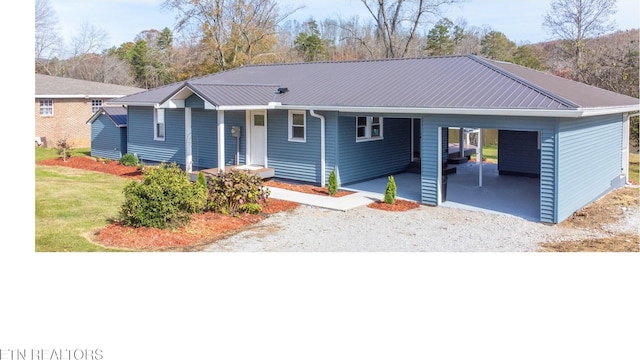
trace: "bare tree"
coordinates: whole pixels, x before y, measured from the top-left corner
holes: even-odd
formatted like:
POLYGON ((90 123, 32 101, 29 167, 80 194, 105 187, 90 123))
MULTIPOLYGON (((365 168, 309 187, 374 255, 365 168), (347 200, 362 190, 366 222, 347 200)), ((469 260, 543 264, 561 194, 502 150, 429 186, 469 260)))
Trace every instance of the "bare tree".
POLYGON ((272 48, 275 42, 277 27, 290 15, 298 9, 281 12, 274 0, 164 0, 162 7, 178 11, 176 28, 178 32, 185 31, 198 34, 200 44, 209 50, 209 54, 205 58, 212 63, 208 66, 210 71, 219 71, 257 61, 265 61, 268 56, 273 53, 272 48))
POLYGON ((437 18, 442 17, 442 8, 446 6, 461 2, 463 0, 361 0, 375 21, 377 28, 377 35, 385 50, 385 57, 390 58, 405 57, 409 51, 412 45, 415 45, 415 39, 418 32, 422 26, 437 18))
POLYGON ((92 54, 99 53, 108 39, 108 33, 103 29, 98 28, 86 22, 80 25, 80 27, 78 32, 72 40, 71 57, 77 57, 86 54, 92 54))
POLYGON ((575 70, 579 75, 583 69, 582 55, 585 47, 585 40, 592 37, 599 36, 612 31, 615 27, 615 22, 609 18, 616 13, 616 0, 552 0, 551 7, 544 18, 543 27, 547 28, 554 38, 570 42, 572 48, 574 52, 573 57, 575 66, 575 70))
POLYGON ((63 42, 58 32, 58 20, 55 12, 51 6, 48 0, 36 0, 35 9, 35 57, 36 61, 42 60, 58 56, 63 46, 63 42))

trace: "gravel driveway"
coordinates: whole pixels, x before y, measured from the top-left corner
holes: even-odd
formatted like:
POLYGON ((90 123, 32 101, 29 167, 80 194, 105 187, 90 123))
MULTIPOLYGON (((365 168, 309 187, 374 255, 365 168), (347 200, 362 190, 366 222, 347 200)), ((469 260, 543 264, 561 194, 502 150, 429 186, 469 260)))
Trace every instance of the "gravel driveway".
POLYGON ((568 240, 599 237, 595 231, 570 229, 528 221, 517 217, 451 208, 422 206, 406 212, 391 212, 372 209, 365 206, 346 211, 328 210, 310 206, 302 205, 292 212, 276 214, 238 234, 214 243, 204 250, 215 252, 400 252, 528 252, 537 250, 539 242, 554 240, 568 240))

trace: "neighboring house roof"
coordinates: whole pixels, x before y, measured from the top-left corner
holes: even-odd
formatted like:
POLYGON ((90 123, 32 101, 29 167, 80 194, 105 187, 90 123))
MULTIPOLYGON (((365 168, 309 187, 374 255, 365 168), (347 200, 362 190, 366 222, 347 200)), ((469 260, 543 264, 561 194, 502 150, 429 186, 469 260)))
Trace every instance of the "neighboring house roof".
POLYGON ((94 98, 116 98, 145 91, 147 89, 112 84, 89 81, 69 78, 52 76, 41 74, 35 74, 35 98, 83 98, 87 97, 94 98))
POLYGON ((572 116, 582 116, 585 109, 598 109, 602 112, 614 112, 640 110, 640 101, 634 98, 511 64, 488 60, 474 55, 458 56, 335 62, 321 62, 247 66, 162 87, 117 99, 114 103, 132 105, 161 105, 170 100, 184 100, 190 93, 187 88, 215 107, 221 109, 242 105, 287 108, 313 108, 317 110, 377 110, 387 112, 412 112, 531 115, 563 116, 573 110, 572 116), (279 94, 275 94, 278 87, 289 90, 279 94))
POLYGON ((103 106, 100 110, 95 112, 92 116, 86 123, 90 124, 97 120, 101 115, 105 115, 109 117, 116 127, 127 127, 127 109, 122 106, 103 106))

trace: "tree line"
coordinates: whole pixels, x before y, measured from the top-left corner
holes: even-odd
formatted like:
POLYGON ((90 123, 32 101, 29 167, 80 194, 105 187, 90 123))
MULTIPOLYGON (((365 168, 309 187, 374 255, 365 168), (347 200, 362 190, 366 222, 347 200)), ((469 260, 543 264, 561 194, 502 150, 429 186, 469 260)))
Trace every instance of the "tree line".
POLYGON ((133 39, 116 47, 100 49, 108 33, 87 24, 81 25, 79 34, 72 39, 70 48, 63 52, 62 39, 56 31, 55 11, 47 0, 36 0, 36 73, 147 88, 151 88, 249 64, 282 63, 312 61, 335 61, 475 54, 491 59, 510 62, 634 97, 639 97, 639 29, 613 32, 616 0, 553 0, 542 25, 556 40, 534 44, 517 44, 500 31, 486 25, 481 27, 469 25, 464 18, 451 19, 446 16, 447 8, 465 0, 360 0, 370 16, 364 20, 357 17, 296 20, 290 18, 300 8, 281 8, 276 0, 164 0, 160 7, 175 14, 177 20, 173 28, 143 30, 133 39))

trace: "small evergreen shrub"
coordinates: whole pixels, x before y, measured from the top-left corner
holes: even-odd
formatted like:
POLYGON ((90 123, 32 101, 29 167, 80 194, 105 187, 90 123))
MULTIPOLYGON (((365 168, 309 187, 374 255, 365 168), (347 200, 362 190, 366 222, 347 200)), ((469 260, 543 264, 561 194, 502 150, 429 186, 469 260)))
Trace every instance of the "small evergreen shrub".
POLYGON ((328 181, 328 185, 327 185, 329 196, 333 196, 337 193, 338 189, 337 174, 336 176, 335 168, 330 174, 328 181))
POLYGON ((118 160, 119 164, 126 166, 134 166, 138 165, 138 159, 136 155, 131 153, 126 153, 128 154, 125 154, 118 160))
POLYGON ((269 189, 263 186, 263 180, 259 175, 239 170, 232 170, 227 172, 221 172, 215 175, 207 175, 206 184, 208 192, 208 196, 205 209, 226 214, 236 214, 241 212, 241 207, 246 204, 258 204, 266 201, 270 193, 269 189))
POLYGON ((394 204, 397 192, 395 181, 393 176, 389 176, 388 178, 388 182, 385 190, 384 197, 384 202, 388 204, 394 204))
POLYGON ((206 201, 206 190, 191 182, 187 174, 176 163, 168 164, 163 163, 156 167, 149 168, 141 181, 132 181, 127 184, 124 189, 125 200, 120 210, 120 216, 123 224, 135 227, 174 228, 187 224, 191 218, 191 214, 203 211, 206 201))

